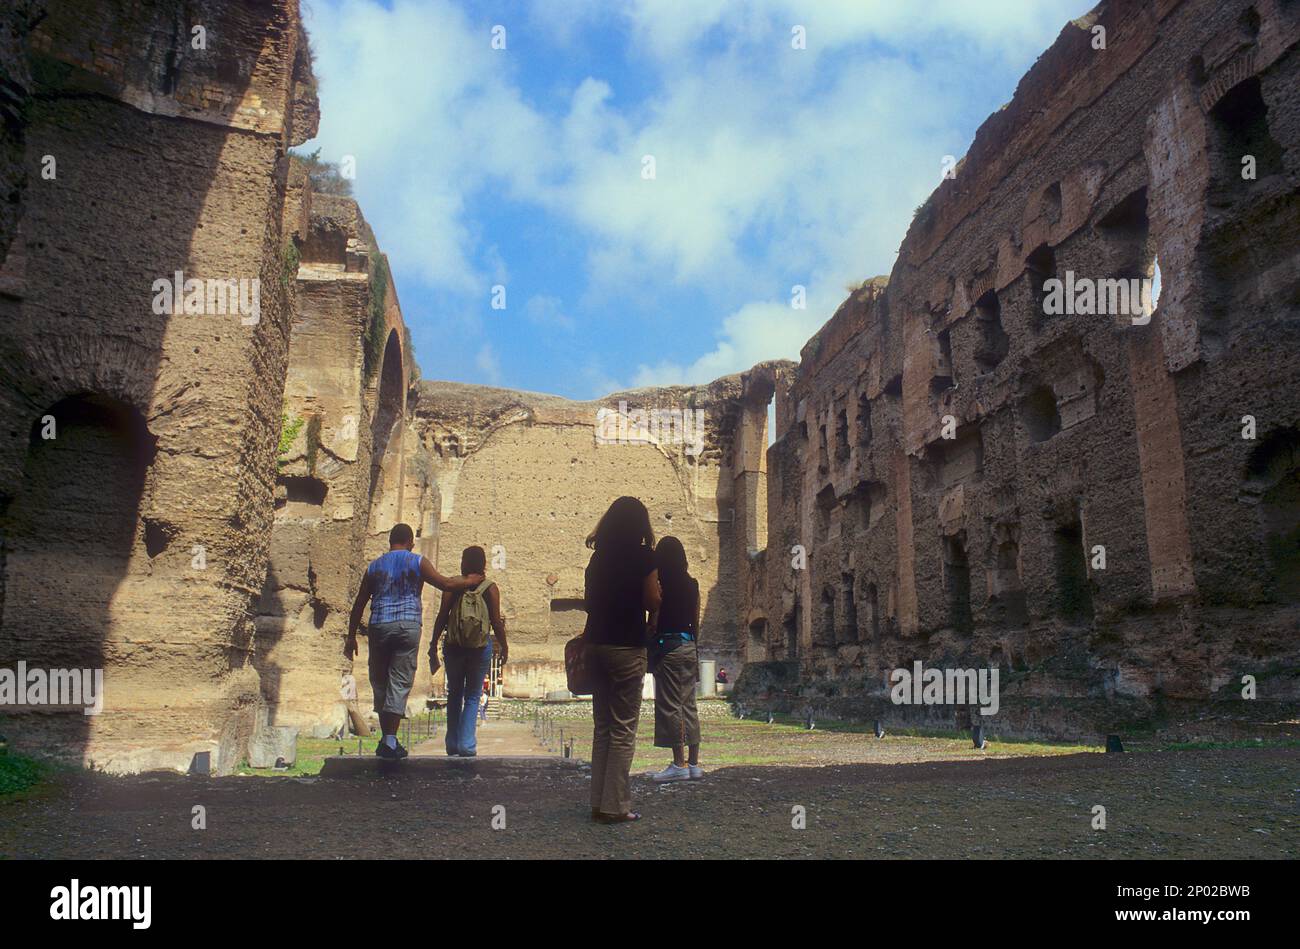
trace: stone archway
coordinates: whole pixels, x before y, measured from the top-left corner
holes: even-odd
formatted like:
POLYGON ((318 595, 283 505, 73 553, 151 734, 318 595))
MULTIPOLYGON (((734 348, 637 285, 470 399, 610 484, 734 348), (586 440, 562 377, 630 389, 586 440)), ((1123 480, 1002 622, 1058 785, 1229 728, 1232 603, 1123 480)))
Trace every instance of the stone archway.
MULTIPOLYGON (((108 396, 82 392, 61 399, 33 419, 20 485, 3 513, 3 556, 0 560, 0 664, 10 666, 21 660, 47 668, 104 670, 107 645, 121 625, 120 609, 113 609, 124 581, 133 575, 143 580, 148 564, 172 539, 168 525, 141 521, 139 514, 148 470, 154 459, 156 442, 138 409, 108 396)), ((85 744, 91 721, 80 713, 53 716, 36 715, 24 730, 29 740, 39 732, 52 740, 85 744)))

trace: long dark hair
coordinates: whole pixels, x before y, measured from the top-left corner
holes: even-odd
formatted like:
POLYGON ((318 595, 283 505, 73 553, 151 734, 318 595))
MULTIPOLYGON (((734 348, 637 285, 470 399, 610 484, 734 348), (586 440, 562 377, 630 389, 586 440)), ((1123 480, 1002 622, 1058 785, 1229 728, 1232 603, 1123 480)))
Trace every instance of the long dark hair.
POLYGON ((679 539, 670 535, 662 538, 655 549, 654 556, 665 603, 683 603, 690 594, 690 578, 685 550, 679 539))
POLYGON ((653 549, 655 542, 648 512, 643 503, 634 497, 624 496, 615 500, 601 518, 592 534, 587 541, 588 546, 606 554, 626 552, 641 546, 653 549))

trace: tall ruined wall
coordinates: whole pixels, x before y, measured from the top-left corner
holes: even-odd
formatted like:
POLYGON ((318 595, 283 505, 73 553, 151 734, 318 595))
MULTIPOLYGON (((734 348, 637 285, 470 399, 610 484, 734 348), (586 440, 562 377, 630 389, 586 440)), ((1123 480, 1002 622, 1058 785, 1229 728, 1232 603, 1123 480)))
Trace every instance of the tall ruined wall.
MULTIPOLYGON (((403 517, 402 500, 406 495, 415 507, 433 489, 426 479, 404 492, 403 443, 408 368, 404 344, 405 330, 397 295, 371 231, 352 198, 313 193, 304 186, 296 295, 284 398, 282 448, 278 466, 270 565, 257 610, 258 666, 271 724, 295 726, 323 735, 340 728, 346 715, 340 690, 341 672, 350 671, 341 651, 350 605, 378 534, 386 551, 388 529, 403 517)), ((306 175, 295 163, 295 178, 306 175)))
POLYGON ((1108 2, 1068 27, 1019 84, 1014 100, 984 124, 960 167, 917 212, 891 276, 862 286, 807 345, 769 456, 768 659, 799 662, 805 693, 850 708, 903 714, 885 698, 888 670, 913 663, 1002 670, 1002 727, 1070 735, 1215 697, 1242 714, 1241 676, 1257 677, 1261 707, 1300 696, 1300 473, 1300 198, 1300 7, 1291 2, 1108 2), (1159 302, 1147 324, 1128 315, 1049 315, 1043 301, 1053 279, 1151 278, 1159 267, 1159 302), (776 544, 807 547, 808 569, 795 570, 776 544))
POLYGON ((282 216, 286 210, 286 148, 315 134, 315 92, 296 0, 145 5, 89 1, 49 3, 25 19, 17 39, 21 69, 6 76, 6 105, 0 191, 16 200, 0 220, 0 412, 8 423, 0 434, 0 611, 0 664, 105 669, 105 709, 99 716, 36 709, 12 715, 4 731, 16 745, 62 752, 102 768, 128 770, 152 765, 187 766, 193 751, 212 750, 216 768, 237 765, 258 705, 251 606, 265 575, 289 326, 282 216), (158 281, 172 281, 246 281, 260 282, 260 313, 157 312, 158 281), (196 26, 202 26, 205 46, 196 48, 196 26))
MULTIPOLYGON (((564 687, 563 645, 583 628, 584 571, 591 553, 583 542, 612 500, 631 493, 647 504, 657 538, 671 533, 681 539, 702 592, 702 652, 732 662, 737 655, 737 591, 745 570, 739 545, 736 446, 748 384, 747 377, 730 375, 707 386, 632 390, 587 403, 550 396, 442 382, 420 382, 410 411, 422 454, 428 457, 440 491, 441 509, 438 519, 438 566, 443 573, 458 574, 460 552, 474 544, 488 551, 490 573, 500 583, 512 650, 504 683, 507 694, 536 695, 564 687), (638 411, 703 411, 705 427, 699 453, 669 436, 610 444, 597 440, 617 436, 617 414, 625 409, 629 416, 638 411)), ((744 480, 740 479, 740 518, 744 518, 744 480)), ((766 435, 750 431, 751 449, 766 435)))

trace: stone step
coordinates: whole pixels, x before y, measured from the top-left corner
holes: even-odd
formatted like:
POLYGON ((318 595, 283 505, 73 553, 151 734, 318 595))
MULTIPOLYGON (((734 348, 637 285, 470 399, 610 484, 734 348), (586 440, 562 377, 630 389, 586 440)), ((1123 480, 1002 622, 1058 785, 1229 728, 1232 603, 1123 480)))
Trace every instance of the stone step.
POLYGON ((520 755, 483 756, 471 758, 455 758, 428 756, 412 756, 399 761, 383 760, 374 755, 360 756, 326 757, 319 775, 325 778, 351 778, 403 774, 425 777, 452 776, 488 776, 543 769, 576 769, 581 765, 578 759, 564 759, 560 756, 520 755))

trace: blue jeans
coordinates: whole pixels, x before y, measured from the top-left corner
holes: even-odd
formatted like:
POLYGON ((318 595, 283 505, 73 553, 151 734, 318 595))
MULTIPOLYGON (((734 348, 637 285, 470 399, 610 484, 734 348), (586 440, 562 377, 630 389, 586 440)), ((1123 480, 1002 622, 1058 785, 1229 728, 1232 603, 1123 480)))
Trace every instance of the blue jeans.
POLYGON ((485 646, 477 649, 448 645, 443 647, 448 696, 447 715, 446 749, 449 756, 476 754, 476 720, 484 679, 488 673, 493 652, 492 642, 490 638, 485 646))

